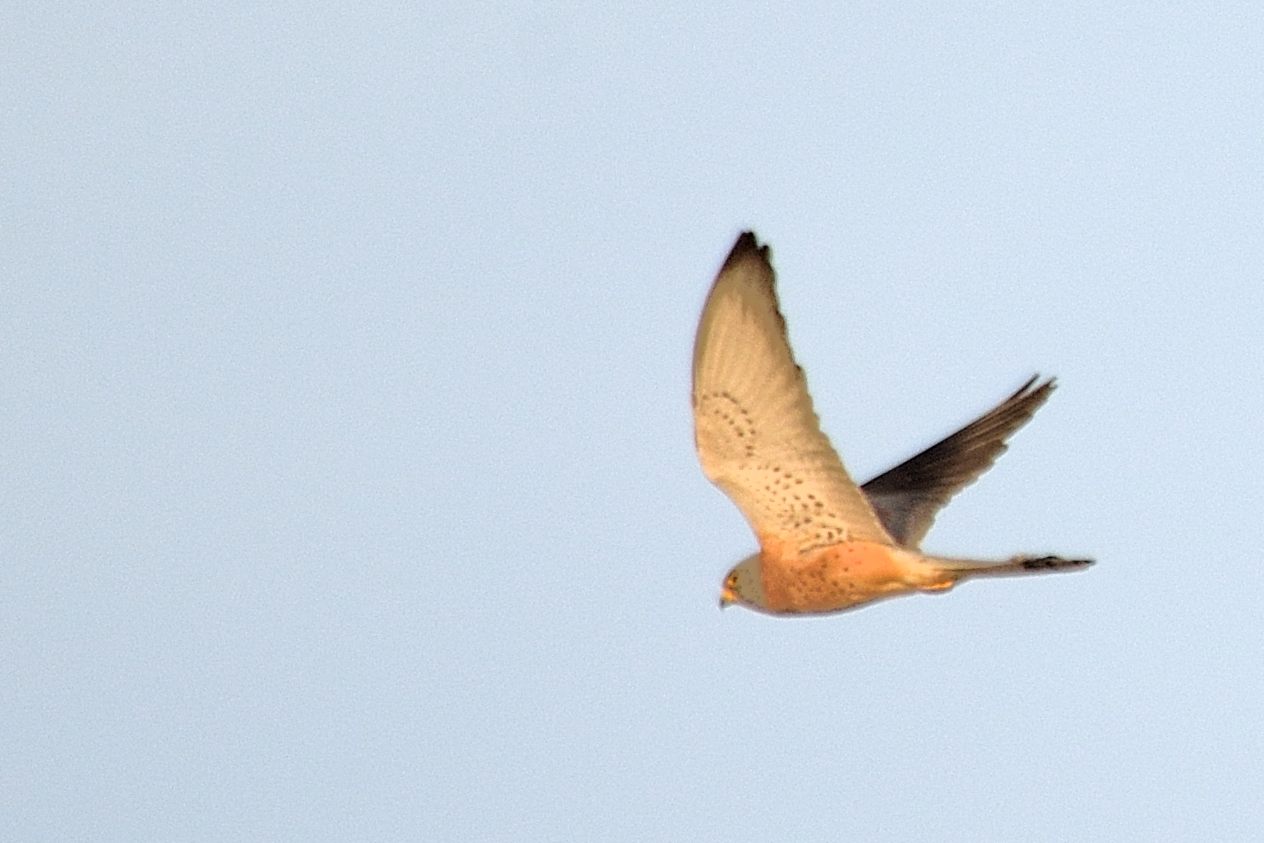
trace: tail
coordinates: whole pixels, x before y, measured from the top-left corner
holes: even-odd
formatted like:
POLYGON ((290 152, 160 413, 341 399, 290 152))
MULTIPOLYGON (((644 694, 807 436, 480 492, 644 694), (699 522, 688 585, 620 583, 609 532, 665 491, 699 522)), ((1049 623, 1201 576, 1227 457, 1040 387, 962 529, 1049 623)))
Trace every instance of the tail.
POLYGON ((995 561, 936 559, 934 561, 944 573, 949 575, 956 581, 981 576, 1017 576, 1078 570, 1095 564, 1093 559, 1068 559, 1052 555, 1040 556, 1019 555, 1007 560, 995 561))

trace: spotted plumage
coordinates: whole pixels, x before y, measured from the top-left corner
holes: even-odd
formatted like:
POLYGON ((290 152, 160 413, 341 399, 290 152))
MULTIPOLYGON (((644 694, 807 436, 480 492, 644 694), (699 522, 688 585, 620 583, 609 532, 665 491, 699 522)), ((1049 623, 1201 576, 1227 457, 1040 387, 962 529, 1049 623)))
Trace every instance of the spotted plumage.
POLYGON ((698 327, 693 360, 693 401, 696 445, 704 473, 733 500, 756 532, 761 549, 731 569, 723 584, 721 601, 776 614, 812 614, 838 611, 906 593, 943 591, 969 577, 1031 574, 1082 568, 1092 561, 1045 555, 1017 556, 1001 561, 944 558, 921 553, 919 546, 939 507, 988 468, 1005 449, 1007 437, 1029 420, 1054 389, 1054 381, 1033 378, 995 408, 942 441, 858 488, 818 424, 803 372, 794 359, 778 304, 768 248, 747 231, 739 237, 710 290, 698 327))

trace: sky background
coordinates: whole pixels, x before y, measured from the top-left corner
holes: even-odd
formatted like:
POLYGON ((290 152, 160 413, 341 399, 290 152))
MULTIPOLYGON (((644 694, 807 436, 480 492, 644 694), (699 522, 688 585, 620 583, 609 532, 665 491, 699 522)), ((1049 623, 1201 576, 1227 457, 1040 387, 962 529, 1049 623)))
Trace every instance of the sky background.
POLYGON ((1264 9, 1258 4, 884 4, 724 5, 222 4, 199 6, 16 3, 0 12, 0 835, 4 840, 985 840, 1247 839, 1264 827, 1264 558, 1260 545, 1264 355, 1264 9), (1063 553, 1097 558, 1088 573, 967 584, 946 596, 914 596, 827 618, 786 620, 715 607, 721 575, 756 544, 740 514, 700 473, 692 445, 688 371, 696 319, 714 273, 742 228, 772 244, 789 331, 826 429, 858 481, 884 470, 986 410, 1036 372, 1058 375, 1060 389, 994 469, 943 512, 925 547, 945 554, 1063 553))

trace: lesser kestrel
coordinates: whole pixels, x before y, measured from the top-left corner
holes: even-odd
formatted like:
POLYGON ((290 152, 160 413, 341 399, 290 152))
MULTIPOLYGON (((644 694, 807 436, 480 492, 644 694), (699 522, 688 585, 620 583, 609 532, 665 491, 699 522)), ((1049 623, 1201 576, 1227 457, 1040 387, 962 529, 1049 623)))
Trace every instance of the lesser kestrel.
POLYGON ((735 603, 772 614, 817 614, 841 611, 884 598, 917 592, 941 592, 970 577, 1034 574, 1083 568, 1093 561, 1046 555, 1020 555, 997 561, 937 557, 920 552, 919 545, 939 508, 987 469, 1006 448, 1005 440, 1045 402, 1055 385, 1052 379, 1039 383, 1035 377, 999 405, 954 434, 860 487, 853 482, 818 423, 803 373, 793 357, 778 304, 768 246, 759 246, 752 232, 741 233, 710 290, 697 331, 693 363, 693 400, 696 445, 704 472, 740 509, 758 537, 760 550, 737 564, 724 579, 720 605, 735 603))

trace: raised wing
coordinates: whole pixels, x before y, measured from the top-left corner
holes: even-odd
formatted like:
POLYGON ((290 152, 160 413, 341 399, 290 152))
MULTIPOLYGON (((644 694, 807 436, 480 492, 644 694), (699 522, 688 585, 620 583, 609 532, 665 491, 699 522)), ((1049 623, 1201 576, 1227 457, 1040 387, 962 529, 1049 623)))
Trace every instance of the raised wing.
POLYGON ((1033 376, 1027 383, 997 406, 963 428, 915 456, 866 483, 862 488, 889 533, 901 545, 916 549, 932 524, 936 513, 959 491, 976 480, 1007 448, 1006 439, 1027 422, 1047 399, 1057 384, 1052 378, 1037 385, 1038 376, 1033 376))
POLYGON ((775 279, 767 246, 759 246, 752 232, 741 233, 714 282, 702 314, 695 342, 693 369, 693 402, 696 446, 705 475, 731 498, 748 520, 764 548, 805 550, 851 539, 891 542, 865 495, 854 484, 818 423, 803 373, 794 360, 775 293, 775 279))

